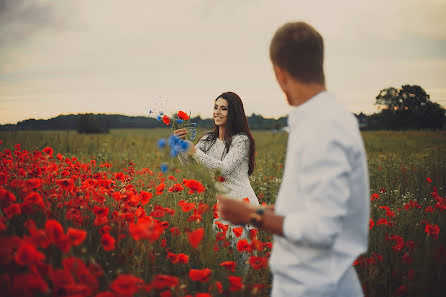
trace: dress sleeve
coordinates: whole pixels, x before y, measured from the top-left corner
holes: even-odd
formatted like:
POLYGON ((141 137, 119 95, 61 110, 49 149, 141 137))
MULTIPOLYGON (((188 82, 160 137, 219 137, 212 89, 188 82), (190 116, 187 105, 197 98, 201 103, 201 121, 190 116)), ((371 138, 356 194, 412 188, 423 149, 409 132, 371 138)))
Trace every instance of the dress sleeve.
POLYGON ((198 163, 207 168, 213 170, 220 170, 222 175, 227 175, 233 171, 242 161, 242 160, 248 156, 249 152, 249 140, 247 136, 243 135, 238 135, 233 138, 229 151, 223 160, 216 159, 207 155, 201 150, 197 149, 193 157, 198 163))
MULTIPOLYGON (((180 161, 180 162, 183 166, 188 165, 190 164, 190 160, 188 154, 183 152, 179 152, 181 153, 178 153, 178 157, 180 161)), ((205 140, 204 142, 201 138, 195 146, 197 150, 200 149, 198 150, 204 151, 205 149, 205 140)))
POLYGON ((295 181, 300 187, 299 193, 286 193, 286 195, 305 195, 305 203, 308 203, 304 211, 296 211, 286 214, 283 225, 283 232, 285 237, 298 244, 317 246, 321 248, 330 248, 341 231, 344 218, 347 213, 347 204, 351 194, 349 182, 351 169, 349 158, 348 150, 345 145, 335 140, 328 143, 323 143, 317 142, 310 145, 311 149, 303 152, 300 161, 302 175, 294 176, 295 181))

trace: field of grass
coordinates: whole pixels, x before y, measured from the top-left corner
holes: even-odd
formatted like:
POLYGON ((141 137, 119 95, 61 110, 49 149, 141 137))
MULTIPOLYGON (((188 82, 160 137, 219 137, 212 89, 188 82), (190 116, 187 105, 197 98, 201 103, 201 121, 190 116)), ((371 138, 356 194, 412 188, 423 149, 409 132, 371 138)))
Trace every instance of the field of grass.
MULTIPOLYGON (((269 256, 271 235, 261 230, 246 243, 245 249, 231 246, 230 241, 217 235, 211 230, 215 200, 214 180, 207 171, 194 166, 182 167, 178 160, 156 146, 158 139, 168 137, 171 129, 113 130, 108 135, 84 135, 71 131, 29 132, 0 132, 0 176, 0 209, 0 236, 3 246, 0 250, 0 296, 10 293, 33 296, 95 296, 101 292, 101 297, 122 295, 133 296, 210 296, 230 296, 269 296, 271 275, 265 262, 269 256), (207 190, 190 193, 183 179, 199 181, 207 190), (77 259, 77 268, 69 265, 67 259, 77 259), (48 147, 54 151, 50 157, 48 148, 42 155, 36 152, 48 147), (169 171, 161 173, 160 164, 167 165, 169 171), (178 191, 167 191, 177 183, 178 191), (43 200, 42 204, 37 203, 37 195, 43 200), (250 264, 243 264, 248 256, 250 264), (24 281, 30 286, 20 286, 24 281)), ((372 200, 369 250, 354 263, 367 296, 441 296, 446 290, 446 237, 445 233, 446 132, 407 131, 403 132, 368 131, 363 134, 368 159, 372 200)), ((256 168, 251 178, 252 185, 261 202, 274 203, 281 181, 286 148, 287 134, 267 131, 254 131, 257 149, 256 168)))

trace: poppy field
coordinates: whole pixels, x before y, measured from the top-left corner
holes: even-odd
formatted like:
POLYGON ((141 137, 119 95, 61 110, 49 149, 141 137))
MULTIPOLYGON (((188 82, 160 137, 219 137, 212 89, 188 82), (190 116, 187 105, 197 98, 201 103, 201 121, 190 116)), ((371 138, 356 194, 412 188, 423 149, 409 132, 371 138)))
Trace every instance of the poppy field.
MULTIPOLYGON (((271 288, 271 274, 268 267, 268 260, 273 244, 272 235, 262 230, 251 231, 248 238, 241 238, 241 228, 231 228, 220 223, 214 231, 211 223, 217 216, 214 183, 225 182, 223 178, 197 166, 184 167, 169 151, 169 129, 115 130, 109 134, 85 135, 70 131, 32 132, 28 131, 0 132, 0 296, 93 296, 102 297, 125 296, 269 296, 271 288)), ((445 296, 446 286, 446 132, 406 132, 370 131, 363 133, 370 173, 371 209, 369 249, 354 262, 366 296, 445 296)), ((253 131, 256 144, 256 167, 250 181, 261 203, 272 204, 279 189, 285 158, 287 134, 267 131, 253 131)))

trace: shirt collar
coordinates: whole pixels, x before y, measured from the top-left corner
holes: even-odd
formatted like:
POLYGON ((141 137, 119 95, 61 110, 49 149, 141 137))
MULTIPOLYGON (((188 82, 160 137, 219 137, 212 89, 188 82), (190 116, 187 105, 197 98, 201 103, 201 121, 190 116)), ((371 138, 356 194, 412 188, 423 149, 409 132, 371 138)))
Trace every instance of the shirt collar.
POLYGON ((321 102, 325 100, 330 94, 326 91, 322 91, 305 102, 300 105, 295 107, 290 113, 288 117, 288 125, 291 130, 295 128, 301 121, 307 117, 311 116, 320 109, 322 105, 321 102))

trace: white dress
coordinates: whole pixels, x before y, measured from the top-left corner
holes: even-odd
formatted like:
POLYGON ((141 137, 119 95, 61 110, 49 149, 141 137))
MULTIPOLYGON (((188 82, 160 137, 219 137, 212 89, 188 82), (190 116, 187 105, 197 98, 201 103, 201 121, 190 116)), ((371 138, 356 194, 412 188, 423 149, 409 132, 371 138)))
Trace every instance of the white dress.
MULTIPOLYGON (((226 151, 225 142, 217 138, 214 143, 206 141, 206 135, 196 144, 196 153, 192 156, 197 163, 207 168, 212 172, 218 171, 225 181, 215 183, 216 190, 228 197, 241 200, 245 198, 249 198, 249 203, 258 206, 259 202, 251 186, 248 175, 249 163, 249 149, 250 145, 249 138, 244 134, 239 134, 233 136, 230 148, 227 154, 226 151)), ((231 226, 229 222, 219 219, 215 219, 214 222, 219 221, 231 227, 227 230, 233 237, 232 228, 238 226, 231 226)), ((187 154, 179 154, 179 158, 182 164, 188 164, 187 154)), ((245 230, 239 239, 248 237, 248 230, 250 227, 246 226, 245 230)))

